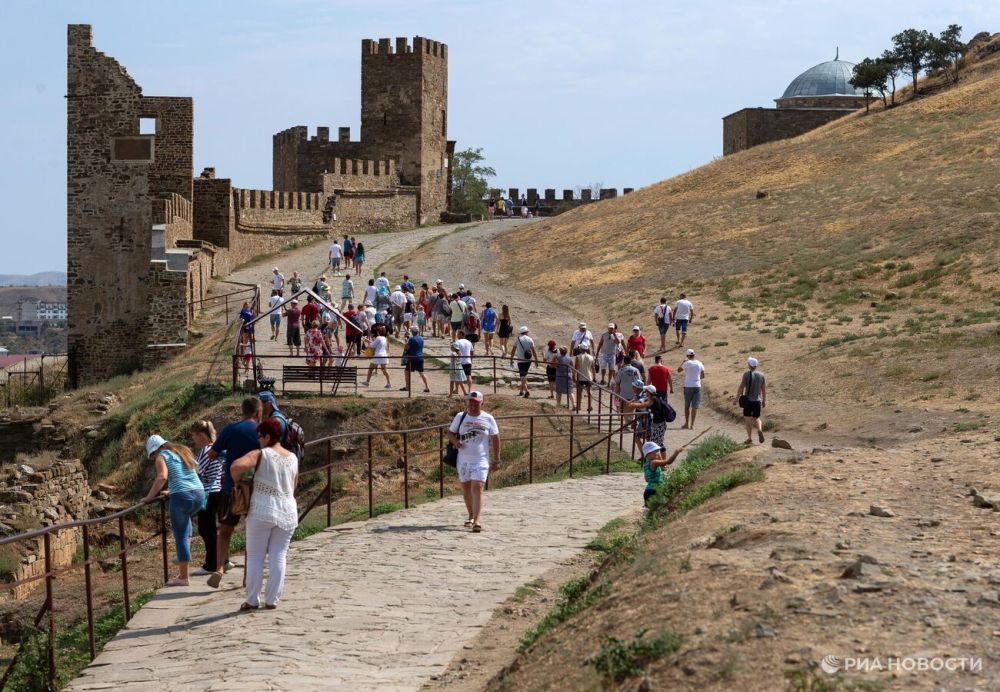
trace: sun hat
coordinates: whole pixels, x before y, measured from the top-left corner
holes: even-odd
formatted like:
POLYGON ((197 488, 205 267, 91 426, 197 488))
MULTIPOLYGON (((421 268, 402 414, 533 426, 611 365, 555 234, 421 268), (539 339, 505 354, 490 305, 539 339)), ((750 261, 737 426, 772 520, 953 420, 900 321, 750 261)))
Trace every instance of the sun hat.
POLYGON ((641 380, 633 380, 632 387, 635 389, 641 390, 645 388, 645 383, 641 380))
POLYGON ((401 286, 400 285, 396 285, 394 288, 394 291, 399 291, 401 290, 401 286))
POLYGON ((518 329, 520 334, 524 334, 528 332, 529 330, 527 326, 522 326, 518 329))
POLYGON ((443 280, 442 279, 438 279, 434 282, 437 284, 443 284, 443 280))
POLYGON ((273 267, 272 271, 275 272, 279 271, 278 267, 276 266, 274 267, 273 267))
POLYGON ((147 439, 145 446, 147 457, 150 456, 168 442, 161 436, 157 434, 153 434, 147 439))
POLYGON ((579 328, 581 329, 585 329, 587 325, 586 324, 586 323, 582 321, 580 322, 579 323, 579 328))
POLYGON ((271 404, 273 408, 277 408, 277 400, 275 396, 272 392, 264 390, 258 394, 258 399, 263 402, 266 402, 271 404))
POLYGON ((460 283, 458 286, 459 289, 464 289, 465 287, 464 283, 460 283))
POLYGON ((695 353, 694 349, 688 349, 686 353, 687 356, 693 356, 696 354, 695 353))
POLYGON ((747 360, 747 364, 751 367, 757 367, 758 365, 758 361, 757 359, 753 357, 749 357, 747 360))
POLYGON ((476 400, 483 403, 484 398, 482 392, 474 390, 469 393, 468 398, 470 400, 476 400))
POLYGON ((642 449, 642 455, 644 458, 650 454, 664 449, 661 445, 653 441, 648 441, 643 444, 642 449))

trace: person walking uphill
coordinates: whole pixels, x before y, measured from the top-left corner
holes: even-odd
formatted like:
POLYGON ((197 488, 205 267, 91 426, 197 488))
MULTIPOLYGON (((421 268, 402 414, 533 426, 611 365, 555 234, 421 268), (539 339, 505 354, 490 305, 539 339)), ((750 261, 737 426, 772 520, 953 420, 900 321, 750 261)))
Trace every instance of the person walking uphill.
POLYGON ((480 519, 483 506, 483 493, 490 469, 498 470, 500 465, 501 443, 498 426, 493 416, 482 410, 484 398, 480 391, 471 391, 468 396, 466 411, 457 414, 449 427, 448 434, 451 442, 458 450, 457 469, 468 514, 468 518, 464 525, 477 533, 482 530, 480 519))
POLYGON ((298 524, 297 506, 294 493, 298 477, 298 460, 296 455, 280 445, 281 428, 273 418, 259 424, 256 429, 261 450, 250 452, 234 461, 230 471, 231 480, 235 482, 246 472, 254 469, 254 491, 251 496, 246 525, 246 589, 244 601, 238 611, 245 612, 259 607, 261 591, 264 586, 264 559, 269 561, 269 576, 265 592, 264 604, 267 609, 275 609, 283 591, 287 552, 294 531, 298 524))
POLYGON ((527 376, 533 362, 537 360, 537 355, 535 351, 533 340, 528 336, 529 330, 527 326, 521 326, 519 330, 519 335, 512 346, 509 359, 511 364, 517 359, 517 365, 520 378, 520 386, 518 395, 527 398, 530 396, 528 389, 527 376))
POLYGON ((189 582, 189 564, 191 560, 190 543, 192 532, 192 519, 205 504, 205 490, 197 472, 197 463, 191 450, 184 445, 172 444, 159 435, 154 434, 147 439, 145 446, 147 456, 155 462, 156 476, 150 489, 140 502, 145 504, 157 496, 166 484, 169 489, 169 514, 177 551, 178 575, 167 582, 166 586, 187 586, 189 582))
POLYGON ((752 444, 752 431, 756 428, 759 443, 763 443, 765 438, 763 433, 761 417, 762 410, 766 405, 767 391, 764 373, 756 371, 759 364, 757 358, 749 357, 747 361, 748 371, 743 374, 736 396, 737 403, 743 410, 743 418, 747 435, 746 444, 752 444))
POLYGON ((198 468, 198 475, 201 480, 207 496, 204 508, 198 512, 198 532, 205 546, 205 558, 202 568, 193 572, 194 575, 210 574, 216 570, 215 562, 217 554, 217 518, 221 493, 221 481, 223 472, 222 463, 218 458, 210 458, 211 447, 216 438, 216 432, 212 422, 205 420, 194 422, 190 429, 191 438, 199 450, 197 458, 198 468))
POLYGON ((693 304, 687 299, 685 294, 681 292, 680 297, 675 306, 674 313, 675 332, 677 337, 676 344, 682 346, 686 338, 688 327, 693 321, 694 315, 694 311, 693 304))
POLYGON ((688 349, 686 353, 687 359, 678 367, 684 374, 684 391, 685 423, 681 428, 688 429, 693 429, 697 412, 700 407, 701 391, 701 383, 705 375, 705 369, 702 363, 696 359, 694 349, 688 349))

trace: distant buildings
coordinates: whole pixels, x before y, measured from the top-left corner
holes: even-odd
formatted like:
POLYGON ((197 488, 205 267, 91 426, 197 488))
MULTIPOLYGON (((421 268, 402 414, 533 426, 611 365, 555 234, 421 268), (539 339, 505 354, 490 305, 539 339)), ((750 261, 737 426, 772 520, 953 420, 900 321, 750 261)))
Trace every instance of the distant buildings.
POLYGON ((0 316, 0 330, 20 334, 37 334, 43 325, 65 327, 68 319, 67 302, 62 302, 30 299, 20 301, 17 306, 16 316, 0 316))

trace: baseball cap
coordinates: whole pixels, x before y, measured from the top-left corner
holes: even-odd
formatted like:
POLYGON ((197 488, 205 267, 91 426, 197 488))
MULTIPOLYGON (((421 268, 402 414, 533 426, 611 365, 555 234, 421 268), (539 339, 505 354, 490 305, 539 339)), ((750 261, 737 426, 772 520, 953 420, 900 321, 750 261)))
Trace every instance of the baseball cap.
POLYGON ((609 323, 608 326, 609 330, 610 329, 615 327, 615 324, 613 323, 609 323))
POLYGON ((587 325, 586 324, 586 323, 582 321, 580 322, 579 323, 579 328, 581 329, 585 329, 587 325))
POLYGON ((660 445, 653 441, 648 441, 643 444, 642 449, 642 456, 645 457, 653 453, 665 449, 660 445))
POLYGON ((276 266, 274 267, 273 267, 272 271, 275 272, 279 271, 278 267, 276 266))
POLYGON ((632 331, 641 331, 639 326, 638 325, 634 325, 636 326, 633 326, 632 331))
POLYGON ((468 394, 468 399, 472 400, 476 400, 482 403, 484 399, 483 395, 480 391, 474 390, 468 394))
POLYGON ((292 298, 290 302, 292 304, 298 304, 299 302, 297 298, 292 298))
POLYGON ((442 279, 438 279, 434 282, 437 284, 442 284, 443 282, 443 280, 442 279))
POLYGON ((555 340, 549 340, 547 343, 547 344, 551 349, 551 347, 555 347, 557 343, 555 340))
POLYGON ((264 402, 271 403, 272 407, 277 408, 277 401, 275 396, 272 392, 268 391, 263 391, 258 394, 258 399, 264 402))
POLYGON ((757 359, 753 357, 749 357, 747 360, 747 364, 751 367, 757 367, 758 365, 758 361, 757 359))
POLYGON ((656 388, 654 385, 650 384, 649 385, 645 385, 644 390, 649 393, 654 394, 656 393, 656 388))
POLYGON ((646 386, 644 382, 638 379, 633 381, 632 386, 635 389, 642 390, 646 386))
POLYGON ((154 434, 147 439, 145 446, 147 457, 151 455, 167 442, 161 435, 154 434))
POLYGON ((691 356, 695 355, 695 353, 694 349, 688 349, 686 353, 687 356, 691 356))
POLYGON ((458 286, 459 289, 464 289, 465 287, 464 283, 460 283, 458 286))
POLYGON ((529 330, 527 326, 521 326, 519 329, 519 333, 523 334, 528 332, 529 330))

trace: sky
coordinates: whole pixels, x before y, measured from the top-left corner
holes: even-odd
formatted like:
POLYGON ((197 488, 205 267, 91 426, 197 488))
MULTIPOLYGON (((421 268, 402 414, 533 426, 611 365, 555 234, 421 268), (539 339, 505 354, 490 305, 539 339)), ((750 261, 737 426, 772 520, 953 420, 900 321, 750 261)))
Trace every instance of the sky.
POLYGON ((66 24, 92 23, 95 48, 117 59, 150 96, 193 96, 195 119, 195 173, 210 165, 237 187, 271 189, 271 135, 293 125, 352 128, 353 139, 360 133, 360 41, 365 38, 425 36, 449 44, 449 136, 461 149, 480 148, 497 175, 492 184, 501 188, 642 187, 707 163, 722 153, 722 116, 748 106, 770 106, 796 75, 836 54, 852 62, 882 53, 896 32, 911 27, 939 32, 951 23, 961 24, 965 41, 980 31, 1000 32, 1000 1, 922 0, 716 0, 712 2, 553 0, 478 2, 463 0, 127 0, 0 0, 0 148, 6 164, 0 168, 0 189, 5 189, 0 274, 66 269, 65 158, 66 24))

